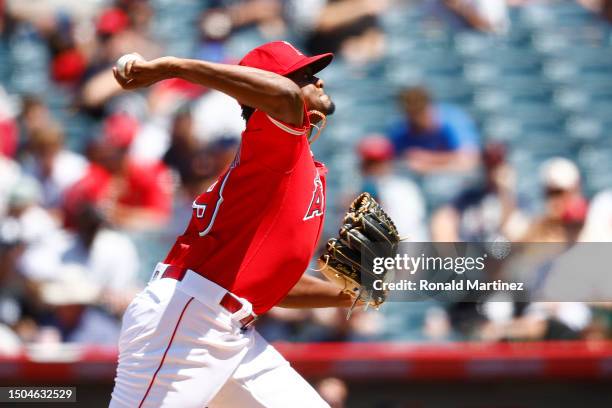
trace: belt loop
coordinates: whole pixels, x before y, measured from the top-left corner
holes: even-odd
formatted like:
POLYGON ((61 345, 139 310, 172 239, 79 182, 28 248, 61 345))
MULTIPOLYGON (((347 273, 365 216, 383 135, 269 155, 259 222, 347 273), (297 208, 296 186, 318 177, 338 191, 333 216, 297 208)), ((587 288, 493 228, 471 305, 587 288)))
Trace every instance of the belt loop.
POLYGON ((158 262, 155 267, 152 275, 149 281, 150 282, 152 282, 156 280, 161 277, 164 273, 168 266, 168 264, 158 262))
POLYGON ((233 297, 241 303, 242 307, 241 309, 233 313, 232 317, 236 319, 237 320, 241 320, 253 314, 253 308, 251 303, 247 300, 243 298, 239 297, 228 291, 227 293, 231 296, 233 297))

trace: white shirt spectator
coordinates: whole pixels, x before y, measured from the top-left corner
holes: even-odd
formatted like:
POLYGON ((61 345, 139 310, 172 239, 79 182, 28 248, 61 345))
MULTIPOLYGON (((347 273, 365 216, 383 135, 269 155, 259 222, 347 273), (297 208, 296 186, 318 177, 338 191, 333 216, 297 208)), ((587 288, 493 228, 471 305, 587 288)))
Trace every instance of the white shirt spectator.
POLYGON ((584 227, 579 240, 582 242, 612 242, 612 190, 605 190, 595 195, 591 202, 584 227))
POLYGON ((224 137, 239 139, 242 132, 245 128, 245 123, 241 116, 241 110, 240 106, 236 100, 225 94, 215 90, 211 90, 198 100, 193 107, 192 114, 194 121, 194 129, 196 137, 206 143, 210 143, 224 137))
POLYGON ((18 220, 23 241, 29 244, 33 244, 45 239, 46 236, 53 233, 58 230, 59 226, 56 220, 44 209, 39 206, 31 206, 20 216, 18 220))
POLYGON ((22 349, 22 345, 20 340, 18 336, 7 326, 3 324, 0 324, 0 355, 7 356, 17 356, 21 353, 22 349))
POLYGON ((33 19, 46 17, 56 11, 61 10, 69 13, 78 19, 94 18, 95 13, 103 7, 108 2, 104 0, 31 0, 27 1, 15 0, 8 0, 7 3, 9 9, 14 13, 21 16, 26 16, 33 19))
POLYGON ((84 267, 88 278, 104 289, 111 289, 120 291, 131 290, 137 286, 136 279, 139 267, 139 261, 135 246, 127 236, 120 232, 106 229, 102 229, 96 235, 89 251, 85 248, 80 240, 75 236, 62 231, 58 232, 39 244, 27 249, 20 261, 20 271, 30 279, 37 281, 54 280, 61 269, 67 264, 76 264, 84 267))
POLYGON ((585 329, 592 320, 592 314, 589 308, 585 303, 577 302, 536 302, 529 305, 526 311, 527 315, 534 318, 538 318, 542 320, 553 318, 561 322, 571 329, 578 332, 585 329))
MULTIPOLYGON (((192 115, 194 122, 194 131, 197 138, 204 144, 213 143, 222 138, 228 138, 239 139, 245 127, 245 123, 241 115, 241 108, 237 101, 224 93, 215 90, 211 90, 194 103, 192 110, 192 115)), ((139 130, 130 148, 130 155, 137 160, 147 162, 160 160, 170 145, 170 132, 171 122, 170 117, 160 116, 156 118, 148 120, 139 130)))
POLYGON ((24 164, 24 173, 38 180, 42 188, 42 203, 43 207, 50 208, 59 206, 63 192, 73 184, 81 179, 84 175, 88 165, 87 160, 82 156, 74 152, 67 150, 61 150, 54 159, 52 172, 49 177, 44 178, 37 162, 33 160, 26 160, 24 164))
POLYGON ((380 201, 385 210, 394 222, 401 237, 407 237, 410 241, 417 242, 424 242, 428 240, 428 229, 426 221, 426 210, 425 201, 418 187, 410 180, 392 175, 379 177, 376 182, 380 201))
POLYGON ((328 2, 327 0, 289 0, 287 4, 288 15, 294 27, 298 32, 305 33, 312 31, 315 27, 321 13, 328 2))
POLYGON ((509 28, 509 23, 508 10, 506 0, 465 0, 472 5, 487 22, 493 27, 495 32, 500 33, 506 32, 509 28))
POLYGON ((161 159, 164 154, 168 149, 170 145, 170 133, 169 135, 170 119, 166 116, 159 116, 148 119, 141 127, 135 137, 130 147, 130 156, 136 160, 142 162, 155 162, 161 159))
MULTIPOLYGON (((510 22, 508 14, 508 8, 506 0, 456 0, 457 6, 465 9, 469 9, 476 14, 490 26, 492 32, 502 34, 507 32, 509 28, 510 22)), ((444 0, 430 0, 429 6, 432 10, 434 14, 443 19, 452 28, 459 29, 471 26, 465 19, 449 9, 444 0)))
POLYGON ((34 179, 30 177, 20 177, 10 191, 7 204, 13 213, 19 215, 13 215, 9 218, 14 220, 18 223, 21 237, 24 242, 28 244, 33 244, 41 241, 51 234, 58 230, 59 226, 58 222, 44 209, 39 204, 41 200, 41 191, 40 184, 34 179))

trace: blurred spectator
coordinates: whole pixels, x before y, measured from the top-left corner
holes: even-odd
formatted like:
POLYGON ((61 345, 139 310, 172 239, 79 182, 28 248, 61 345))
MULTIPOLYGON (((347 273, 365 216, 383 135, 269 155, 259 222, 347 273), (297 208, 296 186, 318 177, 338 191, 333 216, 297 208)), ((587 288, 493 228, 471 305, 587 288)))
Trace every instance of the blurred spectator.
POLYGON ((210 143, 215 141, 220 138, 230 137, 240 141, 240 136, 245 127, 245 123, 241 115, 241 108, 237 101, 225 94, 214 90, 210 90, 193 104, 192 113, 194 132, 196 137, 205 143, 210 143))
POLYGON ((58 82, 74 85, 78 84, 85 73, 88 62, 86 56, 82 50, 78 48, 75 40, 74 27, 73 21, 69 15, 59 11, 56 15, 49 28, 47 28, 46 32, 42 32, 46 39, 51 53, 51 75, 54 80, 58 82))
POLYGON ((0 324, 0 355, 7 356, 18 356, 22 351, 22 345, 21 341, 17 335, 7 326, 1 323, 0 324))
POLYGON ((23 105, 20 117, 22 129, 25 140, 29 140, 34 132, 43 131, 47 128, 47 126, 53 122, 51 116, 48 106, 42 100, 36 96, 30 95, 25 95, 22 100, 23 105))
POLYGON ((285 30, 285 24, 283 18, 283 0, 214 0, 202 15, 199 22, 199 27, 201 35, 200 43, 197 48, 195 57, 215 62, 223 62, 225 58, 225 42, 232 32, 249 27, 256 27, 262 36, 268 38, 280 37, 285 30))
POLYGON ((574 242, 582 227, 587 213, 588 205, 582 194, 580 173, 576 165, 570 160, 559 157, 555 157, 543 163, 540 169, 540 176, 545 196, 545 212, 531 224, 522 240, 529 242, 574 242))
POLYGON ((44 304, 52 308, 52 314, 49 320, 41 322, 42 328, 54 328, 59 332, 58 340, 64 342, 116 345, 118 341, 120 326, 117 320, 94 306, 100 294, 100 288, 87 279, 81 267, 76 265, 64 265, 58 273, 54 280, 42 283, 39 288, 40 297, 44 304))
POLYGON ((308 325, 312 325, 312 310, 304 309, 294 309, 275 307, 261 317, 258 323, 258 331, 268 342, 281 341, 303 341, 302 333, 308 325))
POLYGON ((315 54, 326 52, 338 52, 350 62, 359 63, 365 63, 378 59, 385 53, 385 38, 378 19, 381 14, 387 10, 389 3, 385 0, 374 1, 362 0, 291 0, 289 6, 291 19, 299 32, 306 36, 306 47, 310 53, 315 54))
POLYGON ((201 188, 201 184, 204 179, 211 176, 214 171, 211 171, 212 157, 207 156, 203 145, 195 136, 193 129, 193 118, 190 110, 183 110, 175 115, 171 133, 171 142, 170 147, 163 157, 163 162, 168 166, 178 172, 182 186, 195 193, 194 197, 201 188))
POLYGON ((17 262, 24 249, 24 244, 22 240, 20 226, 15 220, 6 220, 0 223, 0 345, 0 354, 4 352, 14 352, 16 346, 20 344, 18 333, 27 313, 27 306, 24 282, 17 272, 17 262))
MULTIPOLYGON (((173 78, 159 83, 153 86, 146 99, 129 98, 134 95, 128 94, 122 96, 116 105, 120 110, 140 119, 141 124, 135 131, 135 138, 130 147, 130 155, 134 160, 153 162, 161 160, 165 152, 169 149, 171 142, 173 121, 176 114, 183 111, 187 105, 207 91, 207 89, 178 78, 173 78)), ((224 121, 223 115, 214 118, 223 125, 224 121)), ((224 110, 217 108, 216 112, 220 114, 224 110)))
MULTIPOLYGON (((160 55, 160 46, 151 38, 148 28, 150 20, 150 5, 145 1, 131 1, 127 2, 120 2, 124 7, 113 7, 103 10, 97 18, 96 27, 96 39, 93 48, 96 52, 91 56, 90 61, 81 90, 81 103, 93 113, 97 113, 111 98, 124 93, 115 80, 110 68, 121 55, 137 51, 146 59, 152 59, 160 55)), ((129 95, 128 99, 134 99, 137 95, 129 95)))
POLYGON ((87 61, 86 61, 84 56, 75 48, 69 48, 61 51, 55 56, 52 62, 52 78, 59 82, 70 83, 77 83, 85 73, 87 61))
POLYGON ((139 265, 139 259, 134 244, 125 234, 110 229, 105 225, 103 215, 86 196, 73 197, 66 210, 69 223, 74 226, 75 234, 62 233, 48 234, 48 239, 27 249, 20 262, 22 273, 29 279, 35 281, 55 280, 61 269, 68 265, 81 267, 81 274, 99 288, 97 302, 113 313, 120 314, 131 300, 138 288, 137 276, 139 265))
POLYGON ((347 320, 347 310, 339 308, 326 308, 324 309, 312 309, 313 318, 310 323, 304 326, 301 335, 302 341, 323 342, 345 342, 370 341, 375 340, 380 336, 382 328, 384 324, 384 316, 379 313, 369 313, 360 309, 353 310, 351 317, 347 320))
POLYGON ((215 158, 212 151, 196 138, 193 125, 194 119, 189 109, 184 109, 176 114, 172 127, 170 147, 162 158, 163 162, 176 173, 180 182, 180 187, 175 194, 172 217, 166 229, 181 234, 193 211, 192 207, 193 199, 211 184, 218 173, 215 164, 215 158))
POLYGON ((430 6, 433 10, 435 15, 443 19, 447 25, 454 29, 463 29, 468 28, 484 32, 497 33, 506 33, 509 29, 510 20, 508 15, 507 0, 429 0, 430 6))
POLYGON ((545 213, 533 222, 522 239, 524 242, 559 243, 564 245, 542 245, 529 247, 530 251, 524 251, 530 261, 522 267, 523 271, 518 272, 519 280, 529 282, 534 298, 552 301, 522 304, 499 302, 488 302, 483 309, 489 320, 481 329, 481 337, 488 340, 499 340, 503 339, 524 340, 579 339, 591 323, 592 315, 586 303, 568 301, 577 298, 589 298, 588 292, 598 291, 597 284, 591 286, 591 282, 601 282, 602 277, 589 279, 593 271, 589 270, 583 271, 578 282, 576 280, 576 267, 572 267, 568 274, 567 262, 579 260, 580 268, 589 256, 575 254, 585 248, 572 249, 571 244, 575 243, 583 226, 587 211, 587 203, 581 192, 580 174, 576 165, 568 159, 556 157, 545 161, 540 168, 540 175, 546 198, 545 213), (502 304, 506 304, 504 311, 499 310, 502 304), (538 258, 542 263, 537 266, 538 258))
POLYGON ((0 173, 3 177, 0 177, 0 220, 6 215, 9 197, 9 195, 14 186, 21 176, 21 171, 18 163, 0 154, 0 173))
POLYGON ((212 9, 225 12, 230 19, 233 30, 255 26, 264 37, 273 37, 281 35, 284 29, 284 23, 282 17, 282 11, 283 2, 280 0, 214 0, 212 9))
POLYGON ((451 325, 450 316, 440 303, 433 299, 418 301, 412 301, 408 308, 406 303, 402 301, 393 301, 389 298, 385 305, 378 311, 385 316, 385 324, 383 327, 383 338, 390 341, 429 342, 446 342, 458 338, 458 334, 453 331, 451 325))
POLYGON ((583 242, 612 242, 612 190, 607 190, 597 193, 591 201, 586 218, 586 221, 579 240, 583 242))
MULTIPOLYGON (((235 158, 239 145, 236 139, 230 137, 220 139, 204 147, 197 148, 190 153, 185 152, 187 161, 183 163, 178 163, 179 154, 171 158, 167 154, 165 158, 173 160, 181 178, 181 187, 175 196, 172 221, 166 226, 166 230, 182 234, 185 226, 188 222, 193 212, 193 199, 215 182, 235 158)), ((178 150, 168 153, 177 154, 178 150)))
POLYGON ((230 135, 227 137, 221 137, 214 143, 209 146, 211 152, 214 159, 214 166, 216 174, 214 177, 215 179, 225 171, 235 158, 240 146, 239 141, 230 135))
POLYGON ((100 37, 104 39, 107 36, 111 36, 122 32, 128 28, 129 24, 129 17, 123 9, 117 7, 115 8, 109 8, 103 11, 98 17, 96 27, 97 32, 100 37))
POLYGON ((89 167, 84 177, 65 193, 68 205, 76 199, 85 196, 102 207, 110 223, 124 229, 143 230, 159 228, 166 222, 170 213, 172 200, 172 181, 166 166, 162 162, 142 163, 132 160, 128 154, 129 148, 137 129, 137 122, 127 114, 116 114, 107 119, 103 137, 95 142, 91 158, 93 162, 89 167))
POLYGON ((150 0, 115 0, 116 6, 125 11, 129 19, 129 25, 132 30, 145 36, 150 36, 151 23, 154 16, 154 12, 150 0))
POLYGON ((609 22, 612 22, 612 0, 578 0, 579 4, 591 11, 598 14, 609 22))
POLYGON ((427 227, 425 218, 426 214, 425 201, 417 185, 406 177, 399 177, 393 174, 393 146, 390 141, 381 135, 370 135, 361 140, 358 146, 358 151, 361 161, 361 172, 363 179, 363 184, 359 190, 369 192, 383 206, 395 223, 401 236, 408 237, 411 241, 424 242, 428 239, 427 227))
POLYGON ((24 173, 34 178, 42 185, 42 206, 48 209, 57 209, 61 204, 61 198, 65 190, 77 181, 82 178, 87 167, 87 160, 82 156, 64 148, 64 135, 62 129, 56 124, 50 124, 46 127, 36 129, 30 134, 27 143, 27 148, 30 155, 23 160, 24 173))
POLYGON ((326 378, 320 381, 316 386, 317 393, 329 404, 330 408, 345 408, 348 395, 348 388, 344 381, 340 379, 331 377, 333 378, 326 378))
POLYGON ((579 302, 535 302, 526 306, 507 302, 494 301, 485 304, 483 308, 485 315, 489 319, 479 330, 479 339, 489 341, 552 340, 578 340, 591 321, 592 315, 587 305, 579 302))
POLYGON ((465 171, 474 168, 479 160, 478 148, 479 138, 475 125, 470 117, 457 107, 445 104, 433 102, 429 93, 425 88, 416 87, 404 90, 401 94, 402 105, 405 111, 406 118, 390 127, 388 135, 394 146, 396 155, 406 160, 408 166, 414 171, 421 173, 430 173, 444 171, 465 171))
POLYGON ((14 157, 17 149, 18 137, 18 127, 15 121, 16 111, 14 102, 5 91, 0 83, 0 156, 14 157))
POLYGON ((513 241, 522 236, 528 226, 528 222, 522 211, 525 203, 521 203, 516 191, 516 175, 514 170, 506 160, 506 147, 499 144, 487 144, 482 154, 482 162, 484 167, 485 179, 483 184, 467 190, 451 203, 438 209, 432 216, 431 224, 433 240, 441 242, 492 242, 501 237, 513 241))
POLYGON ((6 0, 0 0, 0 40, 8 36, 8 32, 10 31, 11 27, 10 28, 11 22, 11 17, 7 8, 6 0))
POLYGON ((51 15, 58 10, 69 10, 72 15, 78 18, 83 19, 90 17, 99 9, 100 0, 78 0, 80 1, 68 0, 37 1, 5 0, 4 0, 13 14, 18 17, 23 19, 40 20, 51 15))
POLYGON ((42 191, 40 184, 33 178, 26 176, 22 176, 13 186, 9 193, 7 207, 7 217, 18 222, 22 239, 29 244, 37 243, 59 229, 59 223, 46 210, 41 207, 42 191))
POLYGON ((227 57, 225 42, 229 38, 232 31, 232 21, 230 16, 223 10, 212 8, 205 11, 202 15, 199 23, 200 35, 200 39, 196 47, 193 58, 214 62, 225 62, 227 57))

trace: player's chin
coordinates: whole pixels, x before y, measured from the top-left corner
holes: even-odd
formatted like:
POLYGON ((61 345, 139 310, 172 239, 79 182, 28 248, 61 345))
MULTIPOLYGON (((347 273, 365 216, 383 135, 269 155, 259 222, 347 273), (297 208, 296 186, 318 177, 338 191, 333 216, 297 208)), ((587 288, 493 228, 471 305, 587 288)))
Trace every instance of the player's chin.
POLYGON ((328 106, 326 110, 327 110, 326 114, 328 115, 332 115, 335 111, 336 110, 336 106, 334 102, 330 100, 328 106))
POLYGON ((321 101, 323 106, 323 107, 322 111, 327 115, 332 115, 335 111, 336 107, 334 102, 326 95, 324 99, 323 97, 321 101))

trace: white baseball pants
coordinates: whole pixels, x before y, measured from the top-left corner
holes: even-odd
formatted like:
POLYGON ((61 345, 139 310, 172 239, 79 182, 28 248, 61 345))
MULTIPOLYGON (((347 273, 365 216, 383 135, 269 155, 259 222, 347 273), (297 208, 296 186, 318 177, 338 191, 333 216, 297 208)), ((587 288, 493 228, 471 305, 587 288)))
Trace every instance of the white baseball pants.
POLYGON ((110 408, 128 407, 199 408, 245 408, 256 407, 283 408, 292 407, 315 408, 330 407, 277 351, 252 328, 241 332, 239 320, 245 316, 239 311, 232 314, 218 304, 226 290, 192 271, 188 271, 182 281, 166 278, 152 280, 132 302, 124 314, 119 345, 119 361, 110 408))

